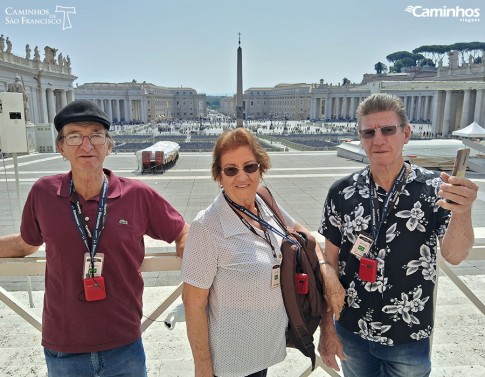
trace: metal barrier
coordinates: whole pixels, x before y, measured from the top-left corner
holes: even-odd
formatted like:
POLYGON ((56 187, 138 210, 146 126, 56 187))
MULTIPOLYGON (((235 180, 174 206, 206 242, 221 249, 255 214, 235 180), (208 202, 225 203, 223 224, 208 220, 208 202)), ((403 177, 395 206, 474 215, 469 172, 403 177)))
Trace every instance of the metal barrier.
MULTIPOLYGON (((46 262, 45 258, 39 257, 28 257, 24 258, 0 258, 0 276, 40 276, 44 275, 46 262)), ((147 254, 141 267, 140 272, 175 271, 180 270, 181 266, 181 258, 177 257, 174 253, 159 253, 147 254)), ((0 299, 4 304, 8 306, 40 332, 41 330, 41 321, 30 309, 26 307, 3 288, 0 285, 0 299)), ((450 268, 442 258, 438 258, 438 266, 473 304, 485 315, 485 305, 463 282, 450 268)), ((141 327, 143 332, 181 295, 182 289, 182 283, 175 288, 175 290, 165 300, 142 321, 141 327)), ((485 260, 485 246, 477 245, 473 248, 467 260, 485 260)), ((333 377, 339 377, 340 375, 330 368, 326 367, 319 355, 317 353, 317 358, 316 369, 321 368, 329 375, 333 377)), ((309 376, 312 372, 310 366, 300 374, 300 377, 309 376)), ((321 237, 313 232, 320 243, 321 237)), ((437 279, 436 290, 437 288, 439 279, 437 279)))
MULTIPOLYGON (((45 272, 46 259, 43 257, 27 257, 25 258, 0 258, 0 276, 43 276, 45 272)), ((146 255, 140 270, 142 272, 173 271, 181 270, 181 258, 177 257, 174 253, 154 253, 146 255)), ((35 328, 41 332, 41 319, 36 316, 30 309, 25 306, 2 287, 0 285, 0 300, 8 306, 35 328)), ((143 332, 181 295, 182 289, 181 283, 158 307, 143 320, 141 326, 143 332)))

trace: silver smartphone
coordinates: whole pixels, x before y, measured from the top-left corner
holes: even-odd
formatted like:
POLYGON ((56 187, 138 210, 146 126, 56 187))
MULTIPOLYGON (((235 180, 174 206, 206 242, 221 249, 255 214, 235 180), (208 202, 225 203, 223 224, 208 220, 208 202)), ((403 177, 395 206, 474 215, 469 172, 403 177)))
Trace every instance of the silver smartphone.
POLYGON ((468 148, 458 149, 457 153, 452 173, 451 175, 454 176, 460 177, 464 177, 467 168, 470 151, 470 149, 468 148))
MULTIPOLYGON (((456 158, 454 164, 453 170, 451 174, 452 176, 463 177, 465 176, 465 173, 467 168, 470 151, 470 149, 468 148, 463 148, 458 150, 457 149, 457 153, 456 158)), ((454 204, 453 200, 446 199, 446 202, 454 204)))

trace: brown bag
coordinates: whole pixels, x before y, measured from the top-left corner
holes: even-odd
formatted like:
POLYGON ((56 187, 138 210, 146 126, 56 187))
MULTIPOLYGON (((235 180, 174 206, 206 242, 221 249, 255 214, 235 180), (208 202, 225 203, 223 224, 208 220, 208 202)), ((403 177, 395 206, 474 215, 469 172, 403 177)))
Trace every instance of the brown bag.
POLYGON ((315 348, 313 342, 313 335, 319 325, 323 312, 324 301, 323 296, 323 281, 317 256, 315 251, 316 245, 316 239, 308 232, 297 232, 287 229, 284 219, 268 187, 260 186, 257 192, 276 216, 279 223, 288 234, 301 245, 299 248, 287 240, 283 240, 281 250, 283 257, 280 271, 282 296, 289 321, 286 333, 286 343, 287 347, 299 349, 305 356, 310 357, 313 371, 315 367, 315 348), (306 274, 308 283, 308 293, 300 295, 297 281, 300 274, 306 274))

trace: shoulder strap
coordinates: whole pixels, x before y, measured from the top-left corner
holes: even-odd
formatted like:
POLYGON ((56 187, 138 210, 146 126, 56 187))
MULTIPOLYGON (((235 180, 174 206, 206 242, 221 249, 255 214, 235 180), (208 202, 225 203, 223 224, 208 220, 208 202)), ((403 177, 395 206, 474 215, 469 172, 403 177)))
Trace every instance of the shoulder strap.
POLYGON ((281 251, 283 255, 281 266, 281 288, 283 300, 288 317, 288 326, 286 334, 287 347, 295 348, 311 359, 313 371, 316 363, 315 349, 313 341, 313 335, 319 324, 322 311, 322 301, 323 293, 318 261, 315 252, 315 238, 309 233, 305 233, 306 241, 301 234, 296 232, 288 232, 281 211, 269 189, 261 185, 256 192, 273 212, 281 226, 296 240, 300 243, 301 249, 286 241, 282 243, 281 251), (309 291, 306 295, 299 295, 295 280, 299 265, 307 275, 309 291), (308 248, 308 255, 305 249, 308 248))
POLYGON ((287 227, 282 214, 279 207, 276 202, 271 192, 268 187, 264 186, 259 186, 257 190, 257 194, 261 197, 266 204, 272 211, 276 217, 278 221, 284 230, 286 231, 287 227))

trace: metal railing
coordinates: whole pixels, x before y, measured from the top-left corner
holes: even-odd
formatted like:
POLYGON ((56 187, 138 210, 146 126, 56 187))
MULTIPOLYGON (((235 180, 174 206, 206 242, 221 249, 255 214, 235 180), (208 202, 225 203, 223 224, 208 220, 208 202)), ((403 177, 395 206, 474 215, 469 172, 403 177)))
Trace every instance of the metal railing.
MULTIPOLYGON (((43 276, 45 272, 46 259, 43 257, 27 257, 25 258, 0 258, 0 276, 43 276)), ((157 253, 147 254, 141 267, 140 272, 176 271, 181 269, 181 258, 177 257, 172 251, 167 253, 157 253)), ((41 331, 41 319, 36 316, 30 309, 26 307, 10 293, 0 286, 0 300, 36 329, 41 331)), ((438 258, 438 266, 450 279, 463 294, 485 315, 485 305, 467 286, 453 271, 442 258, 438 258)), ((182 293, 182 284, 179 284, 170 295, 157 306, 150 314, 146 315, 141 325, 142 332, 146 330, 151 324, 155 322, 182 293)), ((485 245, 475 245, 472 250, 467 260, 485 260, 485 245)), ((325 366, 319 355, 317 354, 316 369, 321 368, 329 375, 333 377, 341 376, 335 371, 325 366)), ((309 376, 312 373, 310 365, 298 376, 303 377, 309 376)), ((313 232, 316 236, 317 240, 321 243, 321 236, 313 232)), ((437 290, 439 279, 438 277, 435 292, 435 297, 437 290)))

